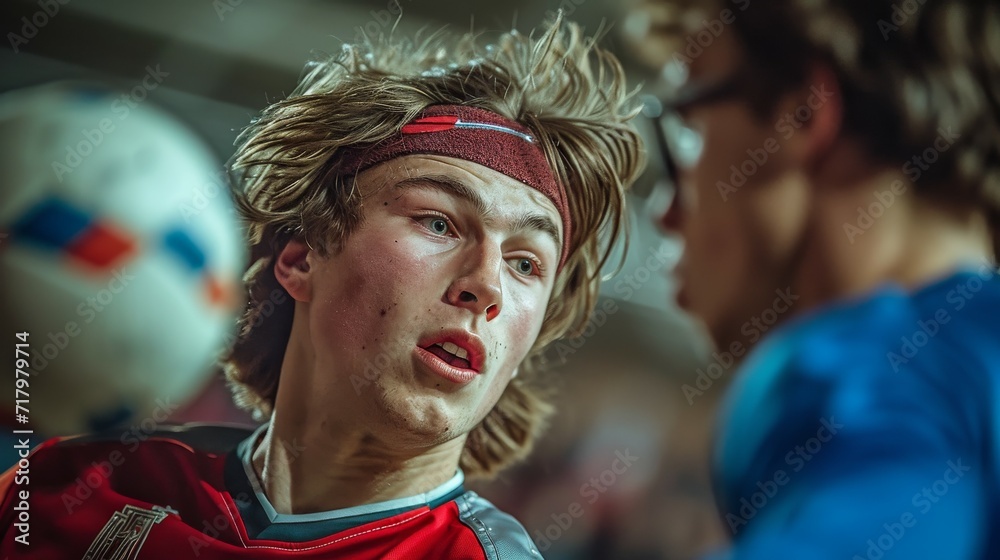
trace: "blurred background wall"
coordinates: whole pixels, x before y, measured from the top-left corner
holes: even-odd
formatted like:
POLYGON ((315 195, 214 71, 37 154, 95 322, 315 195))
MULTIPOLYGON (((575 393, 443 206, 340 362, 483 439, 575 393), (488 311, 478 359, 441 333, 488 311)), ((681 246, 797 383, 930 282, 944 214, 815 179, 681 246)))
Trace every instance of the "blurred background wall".
MULTIPOLYGON (((552 381, 559 391, 559 416, 529 462, 476 489, 521 519, 547 558, 689 559, 720 542, 724 534, 713 512, 707 460, 715 407, 728 377, 696 387, 696 376, 714 361, 696 327, 674 308, 668 272, 679 253, 678 243, 658 236, 651 219, 669 198, 669 188, 658 180, 657 158, 650 157, 651 167, 630 196, 632 242, 622 271, 604 285, 598 314, 582 339, 558 344, 549 353, 552 381), (700 395, 683 389, 685 385, 698 388, 700 395)), ((560 8, 592 33, 603 30, 602 44, 620 56, 633 83, 654 91, 658 70, 666 60, 654 37, 660 10, 654 2, 602 0, 510 0, 502 2, 447 0, 349 0, 324 1, 200 0, 157 2, 78 0, 45 2, 52 15, 37 1, 9 0, 0 5, 0 27, 6 38, 0 50, 0 92, 65 79, 97 80, 133 92, 173 112, 205 139, 221 163, 231 154, 237 134, 261 108, 291 92, 305 62, 317 53, 334 52, 364 31, 373 35, 395 29, 402 34, 445 28, 456 34, 472 28, 489 35, 515 28, 524 31, 538 25, 546 14, 560 8)), ((197 398, 172 415, 171 420, 251 422, 233 406, 217 372, 197 398)), ((206 190, 219 179, 205 177, 206 190)))

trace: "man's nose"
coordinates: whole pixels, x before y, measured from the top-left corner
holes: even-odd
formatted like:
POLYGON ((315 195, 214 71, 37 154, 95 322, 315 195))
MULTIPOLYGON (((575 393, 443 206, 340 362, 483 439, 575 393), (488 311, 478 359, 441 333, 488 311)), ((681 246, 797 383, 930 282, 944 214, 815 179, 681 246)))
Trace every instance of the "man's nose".
POLYGON ((666 204, 660 203, 654 210, 654 220, 657 227, 663 234, 672 235, 679 234, 682 226, 682 213, 679 190, 675 187, 669 192, 661 192, 662 200, 666 200, 666 204))
POLYGON ((471 259, 464 264, 461 275, 452 282, 447 291, 446 298, 450 304, 467 309, 477 315, 484 314, 488 321, 494 319, 501 312, 503 296, 501 285, 501 270, 504 263, 499 247, 481 247, 471 259))

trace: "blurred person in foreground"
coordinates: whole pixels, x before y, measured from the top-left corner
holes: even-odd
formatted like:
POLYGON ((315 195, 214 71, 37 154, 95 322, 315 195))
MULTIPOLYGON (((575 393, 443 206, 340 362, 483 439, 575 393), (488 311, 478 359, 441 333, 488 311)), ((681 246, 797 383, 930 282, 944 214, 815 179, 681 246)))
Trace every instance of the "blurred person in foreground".
POLYGON ((17 544, 15 528, 7 529, 0 550, 17 558, 89 558, 525 558, 541 556, 522 526, 462 485, 465 476, 490 476, 527 455, 551 410, 531 364, 547 344, 584 324, 596 298, 600 268, 608 252, 597 234, 606 227, 612 240, 620 230, 624 192, 641 167, 640 141, 628 121, 634 114, 619 63, 560 17, 536 36, 507 33, 494 46, 481 48, 471 36, 450 44, 441 34, 420 42, 380 40, 372 44, 347 46, 337 58, 310 66, 293 95, 267 108, 242 136, 233 162, 238 202, 248 226, 253 259, 245 280, 251 297, 239 337, 225 363, 238 402, 269 421, 251 434, 214 427, 189 427, 155 435, 133 447, 99 437, 46 443, 31 456, 31 486, 14 484, 6 492, 0 519, 11 528, 20 490, 31 490, 31 545, 17 544), (76 481, 98 477, 87 497, 77 496, 76 481))
POLYGON ((991 559, 1000 557, 1000 380, 1000 288, 993 256, 1000 198, 1000 4, 970 0, 913 2, 782 0, 771 2, 670 3, 677 49, 664 73, 675 89, 660 105, 661 148, 678 190, 660 225, 684 238, 685 253, 678 268, 678 303, 702 320, 717 345, 716 360, 724 367, 740 362, 725 401, 715 450, 714 475, 720 513, 732 536, 731 559, 991 559))

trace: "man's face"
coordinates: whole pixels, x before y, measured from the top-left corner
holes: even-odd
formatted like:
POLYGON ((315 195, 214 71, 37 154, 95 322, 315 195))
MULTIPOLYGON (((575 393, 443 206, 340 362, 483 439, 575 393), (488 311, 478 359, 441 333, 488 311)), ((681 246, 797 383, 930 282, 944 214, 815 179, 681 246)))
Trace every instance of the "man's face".
MULTIPOLYGON (((679 171, 679 184, 671 208, 663 217, 660 225, 684 238, 684 254, 677 270, 679 285, 678 304, 703 320, 717 345, 725 349, 738 342, 747 348, 764 332, 753 320, 771 307, 776 297, 775 291, 789 288, 790 274, 806 214, 803 184, 789 147, 796 141, 794 124, 781 124, 782 112, 762 119, 739 94, 724 99, 693 106, 684 112, 684 121, 703 137, 701 157, 679 171)), ((742 69, 734 31, 729 29, 691 63, 684 88, 721 83, 742 69)))
POLYGON ((392 160, 359 174, 356 184, 363 198, 363 220, 340 252, 323 258, 311 251, 308 258, 311 293, 308 304, 309 352, 314 353, 315 391, 330 401, 335 421, 356 422, 372 429, 374 437, 394 439, 397 444, 419 446, 443 442, 467 433, 491 410, 538 336, 553 287, 561 244, 561 219, 553 203, 534 189, 489 168, 463 160, 433 155, 413 155, 392 160))

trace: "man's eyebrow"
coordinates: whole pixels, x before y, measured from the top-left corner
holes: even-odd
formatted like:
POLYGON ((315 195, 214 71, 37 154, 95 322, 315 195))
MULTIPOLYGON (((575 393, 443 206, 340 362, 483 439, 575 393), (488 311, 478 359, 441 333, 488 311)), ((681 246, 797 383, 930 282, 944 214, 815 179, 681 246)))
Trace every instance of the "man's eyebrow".
POLYGON ((471 203, 475 208, 478 214, 485 217, 489 212, 489 206, 476 191, 460 181, 445 175, 423 175, 407 178, 400 181, 393 188, 402 189, 410 187, 429 187, 449 193, 471 203))
MULTIPOLYGON (((395 184, 394 188, 401 189, 412 187, 425 188, 429 187, 446 192, 467 201, 473 205, 479 215, 489 222, 491 213, 489 204, 473 189, 460 181, 446 175, 422 175, 404 179, 395 184)), ((526 212, 513 221, 511 231, 517 232, 525 230, 538 230, 550 236, 557 249, 557 253, 561 252, 562 246, 558 226, 549 216, 540 213, 526 212)))
POLYGON ((559 230, 557 226, 549 216, 543 214, 527 213, 519 217, 515 222, 513 226, 513 231, 522 231, 527 229, 540 231, 551 237, 557 249, 557 257, 561 252, 563 244, 560 239, 559 230))

